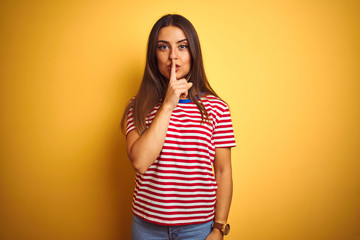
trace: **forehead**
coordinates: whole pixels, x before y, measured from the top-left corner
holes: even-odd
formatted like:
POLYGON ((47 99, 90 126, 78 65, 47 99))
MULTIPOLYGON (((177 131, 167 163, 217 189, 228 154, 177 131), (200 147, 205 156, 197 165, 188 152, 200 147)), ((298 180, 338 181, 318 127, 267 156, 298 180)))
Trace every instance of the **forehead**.
POLYGON ((159 41, 161 40, 169 42, 176 42, 180 40, 186 39, 186 36, 182 29, 179 28, 175 26, 168 26, 160 29, 157 40, 159 41))

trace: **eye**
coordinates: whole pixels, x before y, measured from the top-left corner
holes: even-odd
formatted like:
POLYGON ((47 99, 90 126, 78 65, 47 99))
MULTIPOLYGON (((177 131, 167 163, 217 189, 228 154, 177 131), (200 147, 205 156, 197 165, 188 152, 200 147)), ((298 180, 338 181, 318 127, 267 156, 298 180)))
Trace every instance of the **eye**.
POLYGON ((162 45, 158 45, 157 49, 158 48, 160 50, 165 50, 169 48, 167 45, 163 44, 162 45))
POLYGON ((183 44, 179 46, 179 49, 184 50, 188 49, 188 45, 183 44))

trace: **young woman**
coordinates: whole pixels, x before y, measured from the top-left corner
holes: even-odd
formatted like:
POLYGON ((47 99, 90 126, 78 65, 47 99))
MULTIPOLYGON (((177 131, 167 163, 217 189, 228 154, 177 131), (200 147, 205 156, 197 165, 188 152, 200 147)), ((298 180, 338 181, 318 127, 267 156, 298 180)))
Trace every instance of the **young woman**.
POLYGON ((148 42, 145 72, 138 94, 129 102, 122 119, 122 129, 126 131, 128 156, 136 172, 135 187, 132 208, 133 213, 132 240, 164 239, 195 240, 219 240, 230 231, 227 221, 232 195, 231 147, 236 146, 229 109, 226 103, 214 92, 206 78, 198 36, 192 24, 185 18, 179 15, 165 15, 156 22, 151 31, 148 42))

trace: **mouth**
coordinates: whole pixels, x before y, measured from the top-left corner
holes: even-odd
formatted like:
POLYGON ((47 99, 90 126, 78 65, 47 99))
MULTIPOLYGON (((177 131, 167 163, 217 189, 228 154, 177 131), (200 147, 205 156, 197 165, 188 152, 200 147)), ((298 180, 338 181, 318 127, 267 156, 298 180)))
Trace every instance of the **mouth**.
MULTIPOLYGON (((177 71, 180 67, 180 65, 176 64, 175 71, 177 71)), ((171 71, 171 65, 172 64, 168 65, 168 70, 171 71)))

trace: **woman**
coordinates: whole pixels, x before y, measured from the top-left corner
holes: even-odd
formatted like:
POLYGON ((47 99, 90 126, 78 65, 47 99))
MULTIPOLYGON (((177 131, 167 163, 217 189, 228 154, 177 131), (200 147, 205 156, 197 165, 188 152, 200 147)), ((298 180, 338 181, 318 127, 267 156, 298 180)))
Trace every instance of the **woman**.
POLYGON ((162 239, 219 240, 230 230, 227 221, 232 195, 231 148, 235 146, 235 142, 229 109, 226 103, 220 99, 208 83, 204 70, 199 40, 193 25, 185 18, 179 15, 165 15, 156 22, 151 31, 148 42, 146 65, 142 83, 136 96, 129 102, 122 119, 122 128, 126 131, 128 156, 136 172, 135 186, 133 202, 132 240, 162 239))

